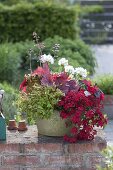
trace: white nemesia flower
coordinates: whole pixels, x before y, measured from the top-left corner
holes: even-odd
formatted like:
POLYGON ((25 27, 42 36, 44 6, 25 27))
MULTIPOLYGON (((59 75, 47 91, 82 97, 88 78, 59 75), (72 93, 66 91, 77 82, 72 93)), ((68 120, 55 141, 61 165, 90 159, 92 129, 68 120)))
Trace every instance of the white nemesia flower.
POLYGON ((77 67, 76 69, 75 67, 75 74, 77 74, 81 76, 83 77, 81 78, 86 78, 87 76, 87 70, 81 67, 77 67))
POLYGON ((87 97, 91 95, 91 93, 87 91, 84 91, 85 96, 87 97))
POLYGON ((62 65, 67 66, 68 64, 68 60, 64 59, 66 58, 62 58, 58 61, 58 65, 62 65))
POLYGON ((74 67, 70 65, 66 65, 68 66, 65 66, 65 72, 72 74, 74 74, 74 67))
POLYGON ((54 58, 49 54, 47 55, 45 54, 41 56, 40 60, 42 63, 49 62, 52 64, 54 63, 54 58))

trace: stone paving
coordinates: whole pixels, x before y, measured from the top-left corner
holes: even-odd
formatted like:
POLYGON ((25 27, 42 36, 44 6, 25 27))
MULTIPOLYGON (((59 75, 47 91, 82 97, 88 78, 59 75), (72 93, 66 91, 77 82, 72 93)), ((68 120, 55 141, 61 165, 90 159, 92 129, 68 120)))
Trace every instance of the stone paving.
POLYGON ((97 60, 98 68, 97 66, 95 75, 98 75, 110 73, 113 74, 113 45, 95 45, 90 47, 92 48, 92 49, 95 54, 96 60, 97 60))
POLYGON ((104 130, 105 134, 105 138, 107 142, 107 145, 109 145, 113 146, 113 120, 108 120, 108 124, 105 128, 104 130))

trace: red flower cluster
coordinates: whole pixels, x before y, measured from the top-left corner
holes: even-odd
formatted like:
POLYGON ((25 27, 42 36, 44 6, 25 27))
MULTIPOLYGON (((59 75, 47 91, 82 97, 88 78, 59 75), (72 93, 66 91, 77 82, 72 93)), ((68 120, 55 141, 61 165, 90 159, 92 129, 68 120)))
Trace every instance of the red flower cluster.
POLYGON ((70 126, 70 136, 65 135, 64 138, 67 141, 71 142, 75 142, 78 140, 90 140, 94 139, 94 135, 97 133, 95 129, 94 131, 94 126, 100 127, 104 127, 105 124, 107 124, 107 119, 103 114, 101 111, 102 105, 102 100, 104 99, 104 95, 97 86, 93 86, 90 81, 84 80, 80 82, 81 85, 78 91, 71 90, 63 97, 62 97, 61 101, 59 101, 58 105, 61 111, 60 112, 60 116, 64 119, 71 122, 65 125, 70 126))

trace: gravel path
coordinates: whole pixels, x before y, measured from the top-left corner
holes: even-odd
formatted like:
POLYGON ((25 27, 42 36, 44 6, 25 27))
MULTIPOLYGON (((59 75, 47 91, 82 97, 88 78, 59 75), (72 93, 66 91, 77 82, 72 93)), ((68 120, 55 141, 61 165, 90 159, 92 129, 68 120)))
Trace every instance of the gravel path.
POLYGON ((93 51, 95 54, 95 56, 97 60, 98 68, 96 68, 96 72, 95 75, 98 75, 110 73, 113 74, 113 45, 95 45, 91 47, 93 51))

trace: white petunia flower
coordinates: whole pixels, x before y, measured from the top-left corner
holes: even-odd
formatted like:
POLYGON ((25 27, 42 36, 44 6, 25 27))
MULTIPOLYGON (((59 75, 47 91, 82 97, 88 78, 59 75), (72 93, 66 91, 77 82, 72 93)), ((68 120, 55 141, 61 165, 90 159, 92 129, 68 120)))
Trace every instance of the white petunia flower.
POLYGON ((91 95, 91 93, 87 91, 84 91, 85 96, 87 97, 91 95))
POLYGON ((3 95, 5 91, 4 90, 0 90, 0 94, 3 95))
POLYGON ((58 61, 58 65, 62 65, 67 66, 68 64, 68 60, 64 59, 66 58, 62 58, 58 61))
POLYGON ((74 74, 74 67, 70 65, 66 65, 68 66, 65 66, 65 72, 72 74, 74 74))
POLYGON ((81 76, 83 77, 81 78, 86 78, 87 76, 87 70, 81 67, 77 67, 76 69, 75 67, 75 74, 77 74, 81 76))
POLYGON ((48 56, 48 62, 51 62, 49 63, 54 64, 54 59, 50 54, 46 56, 48 56))
POLYGON ((47 55, 45 54, 41 56, 40 60, 42 63, 49 62, 52 64, 54 63, 54 58, 49 54, 47 55))

